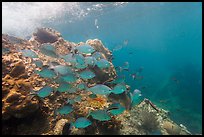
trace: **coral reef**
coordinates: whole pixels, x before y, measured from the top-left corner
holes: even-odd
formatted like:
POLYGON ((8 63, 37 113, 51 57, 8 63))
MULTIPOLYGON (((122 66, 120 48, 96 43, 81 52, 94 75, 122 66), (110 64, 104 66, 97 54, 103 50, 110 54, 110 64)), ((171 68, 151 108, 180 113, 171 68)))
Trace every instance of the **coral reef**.
MULTIPOLYGON (((165 123, 166 118, 172 123, 167 117, 166 112, 157 108, 151 101, 146 100, 142 101, 139 105, 134 107, 131 111, 125 111, 121 114, 116 116, 111 115, 107 108, 113 103, 119 102, 124 106, 129 107, 131 102, 125 92, 118 95, 112 94, 108 97, 104 95, 97 94, 96 98, 90 95, 94 93, 88 90, 97 84, 106 84, 111 88, 116 84, 108 84, 108 83, 116 78, 116 71, 112 63, 112 53, 105 47, 101 41, 97 39, 91 40, 87 40, 86 43, 81 42, 77 43, 70 42, 63 39, 60 33, 50 28, 39 28, 32 36, 30 40, 25 40, 8 35, 2 34, 2 45, 3 49, 2 62, 2 116, 4 124, 4 128, 1 130, 6 134, 27 134, 56 135, 73 135, 96 134, 147 134, 146 130, 155 130, 157 126, 161 130, 162 134, 184 134, 185 130, 181 127, 176 127, 174 122, 173 124, 174 128, 170 130, 171 125, 167 122, 165 123), (75 69, 71 71, 77 74, 87 69, 91 71, 96 75, 91 79, 87 79, 85 80, 76 76, 76 81, 70 84, 68 81, 64 82, 66 86, 61 86, 62 84, 59 78, 60 77, 59 72, 64 72, 63 68, 57 71, 52 68, 51 63, 60 66, 73 67, 73 64, 69 62, 70 58, 66 60, 62 57, 68 54, 78 54, 75 47, 88 44, 96 50, 93 53, 99 52, 102 59, 106 60, 106 63, 111 67, 100 68, 100 65, 91 66, 81 69, 75 69), (84 117, 89 119, 93 123, 89 126, 81 129, 74 126, 70 129, 70 124, 80 117, 84 117), (93 114, 91 117, 89 114, 96 110, 101 110, 110 118, 107 120, 94 119, 93 114), (54 56, 48 54, 44 54, 40 49, 44 44, 50 46, 54 56), (50 89, 49 94, 43 97, 39 95, 39 90, 46 86, 50 89), (46 69, 53 72, 54 76, 44 77, 37 72, 41 72, 46 69), (66 105, 70 105, 72 110, 67 114, 69 110, 65 109, 61 114, 58 113, 60 108, 62 108, 66 105), (22 50, 29 51, 36 56, 31 56, 26 53, 22 53, 22 50), (77 85, 85 83, 86 88, 79 89, 77 85), (16 125, 14 125, 8 123, 14 119, 16 125), (36 66, 36 61, 43 63, 36 66), (111 96, 116 97, 111 99, 111 96)), ((87 57, 91 55, 84 55, 80 54, 82 56, 87 57)), ((128 92, 130 87, 126 85, 128 92)))
MULTIPOLYGON (((2 58, 2 67, 3 71, 2 76, 2 87, 3 91, 2 93, 3 97, 2 100, 3 105, 2 108, 3 119, 6 120, 10 119, 11 116, 17 118, 25 118, 30 116, 34 112, 40 109, 40 113, 45 113, 47 116, 47 121, 49 125, 50 131, 46 133, 41 134, 62 134, 51 129, 56 129, 56 122, 61 119, 64 118, 70 121, 74 120, 75 116, 85 115, 88 114, 88 109, 83 109, 82 104, 84 103, 78 102, 72 105, 77 110, 69 115, 73 115, 73 118, 68 118, 68 116, 56 116, 55 111, 66 103, 67 99, 70 98, 74 99, 77 95, 87 91, 82 91, 76 94, 72 94, 53 92, 49 97, 42 100, 35 95, 31 95, 31 92, 37 91, 46 85, 56 88, 60 85, 56 83, 56 82, 47 78, 41 78, 38 74, 34 73, 36 69, 39 71, 43 69, 40 68, 33 62, 38 61, 42 61, 42 66, 49 66, 49 62, 57 62, 62 65, 70 65, 69 63, 64 61, 63 59, 50 57, 45 55, 40 52, 39 48, 42 44, 46 43, 51 44, 56 48, 56 55, 65 55, 72 52, 71 49, 74 47, 80 45, 70 42, 66 41, 62 38, 60 33, 52 29, 48 28, 40 28, 34 33, 29 41, 3 34, 2 35, 2 44, 5 50, 4 50, 2 58), (37 54, 38 58, 32 58, 23 56, 19 51, 25 49, 32 50, 37 54), (84 110, 80 113, 77 113, 82 110, 84 110)), ((88 103, 90 107, 95 109, 100 108, 105 108, 105 106, 108 106, 107 99, 102 97, 98 97, 92 100, 87 96, 83 96, 84 102, 88 103)), ((105 69, 101 71, 97 67, 99 73, 101 76, 97 77, 98 81, 112 80, 114 76, 109 76, 109 74, 117 75, 116 74, 113 64, 109 69, 105 69)), ((109 58, 105 56, 105 55, 110 56, 110 53, 106 54, 108 51, 101 42, 93 44, 103 53, 105 58, 109 58)), ((80 80, 75 83, 78 84, 83 81, 80 80)), ((94 80, 92 80, 92 84, 96 84, 94 80)), ((92 70, 96 70, 93 67, 92 70)), ((72 86, 76 86, 75 84, 72 86)))
MULTIPOLYGON (((11 116, 18 117, 16 118, 21 118, 26 116, 35 111, 39 108, 39 102, 36 98, 29 96, 29 92, 32 88, 31 85, 35 82, 30 80, 32 79, 30 77, 29 79, 27 74, 26 76, 25 67, 22 62, 16 62, 18 63, 14 63, 14 66, 10 73, 5 75, 2 79, 2 105, 3 103, 2 110, 2 117, 3 119, 7 119, 11 116)), ((4 64, 6 64, 3 59, 4 64)))

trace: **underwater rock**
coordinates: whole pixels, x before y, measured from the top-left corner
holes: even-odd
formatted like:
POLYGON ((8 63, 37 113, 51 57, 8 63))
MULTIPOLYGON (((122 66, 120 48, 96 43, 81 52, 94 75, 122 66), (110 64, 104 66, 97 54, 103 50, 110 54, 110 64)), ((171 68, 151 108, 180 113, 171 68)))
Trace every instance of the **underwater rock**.
POLYGON ((16 63, 14 68, 11 70, 10 75, 12 77, 17 77, 25 73, 25 67, 22 62, 17 62, 19 63, 16 63))
POLYGON ((123 113, 117 118, 120 119, 123 126, 124 127, 120 130, 120 134, 123 135, 140 135, 153 134, 156 132, 157 132, 163 135, 171 135, 169 134, 176 135, 180 135, 191 134, 185 129, 180 127, 169 118, 165 110, 161 109, 158 109, 161 111, 157 111, 145 100, 147 99, 144 99, 137 105, 132 108, 131 111, 123 113), (145 129, 143 129, 147 127, 145 126, 144 127, 144 122, 147 123, 148 127, 147 128, 149 129, 149 127, 152 131, 145 129), (149 116, 152 115, 151 117, 149 116), (155 118, 150 118, 153 117, 155 118))
POLYGON ((142 129, 146 130, 146 132, 150 132, 155 131, 158 129, 159 121, 158 123, 157 118, 155 114, 156 113, 149 112, 148 110, 144 110, 140 112, 141 120, 140 125, 142 129))
POLYGON ((112 63, 110 61, 109 63, 111 64, 109 68, 107 70, 103 69, 105 70, 99 68, 95 66, 95 67, 91 70, 95 73, 96 77, 92 79, 97 83, 103 83, 114 80, 116 77, 116 72, 114 67, 112 63))
POLYGON ((163 124, 163 128, 166 130, 169 135, 179 135, 181 131, 181 128, 179 126, 172 123, 168 121, 165 121, 163 124))
MULTIPOLYGON (((55 127, 54 128, 54 132, 53 130, 54 135, 63 135, 63 129, 65 125, 69 122, 67 119, 61 119, 57 121, 55 127)), ((67 130, 67 132, 68 132, 68 131, 67 130)))
POLYGON ((3 41, 7 41, 7 45, 8 43, 15 44, 20 44, 24 42, 26 40, 23 40, 23 39, 12 36, 11 36, 7 34, 2 34, 2 37, 3 41))
POLYGON ((111 58, 112 56, 112 52, 111 54, 110 50, 107 49, 100 40, 96 39, 92 40, 90 39, 85 42, 90 45, 97 51, 103 53, 105 57, 108 61, 112 61, 111 58))
POLYGON ((111 61, 112 55, 112 53, 106 48, 105 47, 101 41, 97 39, 92 40, 90 39, 86 41, 86 43, 92 46, 97 52, 102 53, 100 54, 104 57, 102 58, 105 59, 109 61, 109 65, 111 66, 106 69, 100 69, 100 68, 96 66, 93 68, 93 72, 97 75, 96 76, 94 79, 97 83, 101 83, 114 80, 116 77, 116 71, 113 64, 112 63, 112 59, 111 61))
POLYGON ((73 128, 71 132, 71 135, 85 135, 85 129, 77 128, 73 128))
POLYGON ((30 82, 27 81, 27 79, 20 79, 18 80, 13 78, 8 75, 7 75, 1 80, 3 81, 2 86, 2 92, 3 96, 2 101, 3 106, 2 107, 2 118, 5 119, 10 118, 8 117, 13 116, 17 118, 21 118, 25 117, 31 113, 35 111, 39 108, 39 102, 35 97, 29 96, 28 96, 30 88, 30 82))
POLYGON ((31 90, 34 85, 35 87, 38 78, 34 75, 30 77, 28 74, 29 73, 28 69, 25 64, 20 55, 21 54, 13 53, 11 54, 6 54, 2 56, 2 63, 4 68, 3 70, 7 69, 6 70, 2 76, 2 119, 9 119, 12 115, 12 117, 21 118, 25 117, 34 112, 39 108, 39 100, 33 96, 29 95, 31 90))

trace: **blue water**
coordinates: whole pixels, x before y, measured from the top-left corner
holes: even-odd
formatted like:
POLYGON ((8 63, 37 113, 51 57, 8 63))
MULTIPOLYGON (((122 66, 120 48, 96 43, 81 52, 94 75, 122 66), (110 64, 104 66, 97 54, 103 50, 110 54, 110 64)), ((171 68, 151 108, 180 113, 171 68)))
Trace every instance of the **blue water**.
MULTIPOLYGON (((131 86, 131 90, 140 89, 142 93, 142 97, 148 98, 158 106, 159 106, 170 111, 170 118, 178 124, 183 123, 192 134, 202 134, 202 128, 202 60, 202 3, 183 2, 165 3, 145 3, 141 2, 135 3, 126 3, 122 6, 108 8, 108 5, 103 11, 97 10, 92 12, 82 19, 68 23, 64 22, 70 19, 66 16, 62 16, 57 22, 43 22, 43 26, 53 28, 60 32, 66 40, 74 42, 86 41, 88 39, 93 39, 97 38, 102 40, 103 44, 111 50, 115 49, 121 45, 123 46, 121 49, 113 51, 114 58, 113 63, 116 66, 122 66, 125 62, 129 62, 130 67, 128 72, 124 72, 120 75, 126 75, 126 83, 131 86), (130 74, 135 73, 140 67, 144 67, 140 74, 144 78, 140 80, 133 80, 130 76, 130 74), (127 45, 124 45, 124 40, 128 41, 127 45)), ((86 8, 92 3, 81 4, 81 8, 86 8)))

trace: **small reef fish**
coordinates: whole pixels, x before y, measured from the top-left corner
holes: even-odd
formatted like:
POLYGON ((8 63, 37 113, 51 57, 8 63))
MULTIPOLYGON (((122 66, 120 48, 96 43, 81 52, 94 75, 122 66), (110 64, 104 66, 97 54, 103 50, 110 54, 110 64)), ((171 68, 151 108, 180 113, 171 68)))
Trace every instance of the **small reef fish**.
POLYGON ((132 94, 133 94, 133 96, 137 94, 139 95, 137 96, 142 96, 141 91, 137 89, 135 89, 132 94))
POLYGON ((70 105, 66 105, 62 107, 57 110, 57 114, 58 113, 62 115, 66 115, 72 112, 73 110, 72 106, 70 105))
POLYGON ((105 110, 97 110, 95 111, 91 111, 88 116, 91 115, 93 119, 95 119, 101 121, 107 121, 111 119, 111 118, 107 111, 105 110))
POLYGON ((76 75, 74 74, 67 74, 69 75, 61 76, 61 79, 65 82, 72 83, 76 81, 77 79, 76 75))
POLYGON ((123 44, 126 45, 128 45, 128 40, 124 40, 123 44))
POLYGON ((128 97, 129 95, 130 101, 130 103, 128 108, 131 109, 133 106, 137 104, 139 100, 142 95, 141 96, 141 91, 137 89, 133 90, 135 91, 129 92, 125 92, 128 97))
POLYGON ((128 71, 130 70, 127 68, 123 68, 123 70, 128 71))
POLYGON ((79 73, 79 77, 85 80, 91 79, 95 77, 96 76, 92 71, 88 70, 85 70, 79 73))
POLYGON ((77 89, 80 90, 87 89, 87 85, 85 83, 81 83, 77 85, 77 89))
POLYGON ((141 86, 140 89, 142 89, 142 90, 147 88, 147 86, 141 86))
POLYGON ((144 67, 140 67, 135 73, 130 74, 130 76, 131 76, 133 80, 141 80, 145 77, 142 76, 139 76, 142 71, 144 67))
POLYGON ((49 44, 44 44, 40 46, 39 49, 41 52, 42 53, 45 55, 55 58, 58 58, 58 55, 56 54, 56 50, 54 46, 49 44))
POLYGON ((116 94, 120 94, 126 91, 127 89, 126 90, 126 85, 124 84, 118 84, 112 89, 112 93, 116 94))
POLYGON ((85 64, 90 66, 94 67, 97 61, 96 58, 92 57, 85 57, 85 64))
POLYGON ((180 81, 175 77, 173 77, 172 80, 176 82, 178 85, 180 81))
POLYGON ((140 67, 137 72, 140 73, 143 71, 144 67, 140 67))
POLYGON ((82 45, 78 46, 74 49, 76 49, 79 50, 77 51, 83 54, 90 54, 94 52, 95 50, 93 47, 87 44, 82 45))
POLYGON ((141 80, 145 77, 142 76, 139 76, 138 75, 137 80, 141 80))
POLYGON ((66 104, 71 104, 72 106, 75 102, 74 99, 68 99, 66 102, 66 104))
POLYGON ((117 76, 113 81, 107 82, 103 82, 106 83, 117 84, 122 83, 120 84, 125 83, 125 76, 123 75, 121 76, 117 76))
POLYGON ((160 103, 166 103, 170 100, 168 99, 164 99, 166 100, 159 100, 160 103))
POLYGON ((34 51, 27 49, 23 49, 25 50, 19 50, 22 52, 23 56, 33 58, 38 58, 38 56, 34 51))
POLYGON ((93 123, 91 121, 84 117, 81 117, 77 119, 73 124, 75 128, 85 128, 91 125, 93 123))
POLYGON ((90 91, 94 94, 107 95, 111 93, 112 91, 112 89, 105 85, 99 84, 98 84, 94 86, 89 88, 88 90, 90 91))
POLYGON ((132 74, 131 75, 132 79, 135 80, 136 78, 136 73, 132 74))
POLYGON ((118 72, 120 72, 124 71, 122 70, 129 71, 129 62, 124 62, 124 65, 121 67, 122 66, 114 67, 120 71, 118 72))
POLYGON ((128 52, 129 55, 130 53, 130 55, 135 53, 131 52, 128 52))
POLYGON ((110 105, 108 109, 109 112, 113 115, 117 115, 121 114, 125 111, 125 107, 123 106, 119 103, 115 103, 111 105, 110 105))
POLYGON ((114 48, 113 48, 112 52, 117 51, 121 49, 122 49, 123 46, 122 45, 118 45, 114 48))
POLYGON ((51 87, 47 86, 46 86, 42 88, 37 92, 37 95, 42 98, 48 97, 51 93, 53 90, 51 87))
POLYGON ((34 61, 34 62, 36 66, 41 68, 42 66, 43 68, 43 62, 39 60, 38 60, 34 61))
POLYGON ((129 75, 131 76, 133 80, 137 80, 135 79, 139 80, 143 79, 143 76, 138 76, 142 71, 144 68, 145 67, 141 67, 134 73, 129 75))
POLYGON ((129 68, 129 62, 124 62, 124 66, 129 68))
POLYGON ((119 109, 119 108, 115 106, 113 108, 112 106, 106 109, 107 112, 108 110, 108 112, 112 110, 116 110, 119 109))
POLYGON ((106 59, 102 59, 96 62, 97 67, 101 68, 99 69, 109 68, 110 66, 109 60, 108 62, 106 59))
POLYGON ((58 86, 57 91, 61 92, 65 92, 69 90, 72 86, 73 85, 63 82, 61 84, 60 82, 59 88, 58 86))
POLYGON ((123 68, 119 66, 118 66, 114 68, 119 70, 119 72, 122 72, 123 68))
POLYGON ((123 43, 117 44, 112 50, 112 52, 117 51, 123 48, 123 47, 128 45, 128 40, 124 40, 123 43))
POLYGON ((35 70, 35 73, 39 74, 41 77, 48 78, 52 78, 56 77, 55 72, 46 68, 40 71, 35 70))
POLYGON ((145 77, 141 76, 137 76, 137 74, 135 73, 131 74, 130 74, 133 80, 141 80, 145 77))
POLYGON ((71 68, 67 66, 59 65, 54 66, 51 62, 50 65, 48 69, 53 69, 57 75, 58 74, 65 75, 69 73, 73 73, 71 68))

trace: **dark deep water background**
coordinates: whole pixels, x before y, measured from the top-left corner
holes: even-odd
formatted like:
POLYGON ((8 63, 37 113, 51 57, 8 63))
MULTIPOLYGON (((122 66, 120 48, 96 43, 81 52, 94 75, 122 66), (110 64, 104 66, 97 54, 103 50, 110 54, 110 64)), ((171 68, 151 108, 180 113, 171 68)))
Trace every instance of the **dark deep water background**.
MULTIPOLYGON (((65 22, 71 19, 66 14, 53 21, 43 21, 40 25, 53 28, 60 32, 66 40, 74 42, 86 41, 88 39, 93 39, 97 38, 101 40, 105 46, 112 50, 123 45, 121 49, 113 51, 114 58, 113 63, 116 66, 122 66, 125 62, 129 62, 129 72, 124 72, 121 75, 126 75, 126 84, 130 85, 132 90, 136 89, 140 89, 143 97, 148 98, 157 105, 170 111, 170 117, 178 124, 183 124, 194 134, 202 134, 202 50, 202 3, 192 3, 188 2, 184 3, 175 2, 171 3, 145 3, 141 2, 137 3, 125 3, 121 6, 108 6, 101 10, 94 10, 81 20, 76 19, 71 22, 65 22), (140 75, 144 77, 142 80, 132 80, 132 78, 128 75, 136 72, 140 67, 144 67, 140 75), (128 40, 128 44, 124 45, 124 40, 128 40)), ((80 9, 85 9, 94 3, 85 3, 80 5, 80 9)), ((101 3, 105 5, 107 3, 101 3)))

